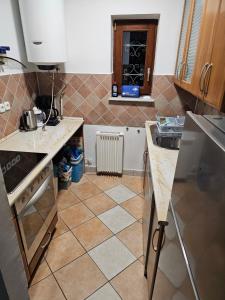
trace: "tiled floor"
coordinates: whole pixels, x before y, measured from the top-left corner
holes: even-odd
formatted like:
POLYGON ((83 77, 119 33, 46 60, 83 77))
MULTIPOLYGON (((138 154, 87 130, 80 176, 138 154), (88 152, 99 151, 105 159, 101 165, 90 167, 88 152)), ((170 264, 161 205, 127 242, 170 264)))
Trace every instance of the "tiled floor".
POLYGON ((59 219, 54 236, 38 268, 29 291, 31 300, 84 300, 147 300, 147 284, 143 274, 142 222, 143 199, 142 178, 137 176, 123 176, 122 178, 91 175, 84 175, 80 183, 71 185, 68 191, 61 191, 58 199, 59 219))

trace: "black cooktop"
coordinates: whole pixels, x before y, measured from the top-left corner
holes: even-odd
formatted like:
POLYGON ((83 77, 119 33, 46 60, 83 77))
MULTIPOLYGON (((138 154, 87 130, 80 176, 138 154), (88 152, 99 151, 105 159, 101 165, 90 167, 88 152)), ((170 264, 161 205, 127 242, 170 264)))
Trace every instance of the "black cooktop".
POLYGON ((36 153, 26 152, 10 151, 0 150, 0 164, 2 171, 5 183, 5 185, 7 193, 11 193, 21 182, 38 164, 47 154, 45 153, 36 153))

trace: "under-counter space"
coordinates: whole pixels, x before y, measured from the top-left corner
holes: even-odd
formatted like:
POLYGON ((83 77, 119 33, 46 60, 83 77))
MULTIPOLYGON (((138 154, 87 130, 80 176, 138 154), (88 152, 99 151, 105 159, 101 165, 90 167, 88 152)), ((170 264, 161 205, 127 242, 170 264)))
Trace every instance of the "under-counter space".
POLYGON ((10 206, 12 206, 16 200, 38 174, 55 155, 77 130, 80 128, 84 121, 83 118, 78 118, 66 117, 56 126, 46 126, 46 130, 44 132, 41 127, 34 131, 27 132, 23 132, 17 131, 8 136, 0 141, 0 150, 17 151, 29 152, 40 153, 47 153, 47 155, 32 171, 20 184, 12 193, 8 194, 8 198, 10 206))
POLYGON ((171 194, 174 177, 179 150, 171 150, 163 148, 154 144, 153 141, 150 127, 155 125, 157 123, 154 121, 146 121, 145 125, 146 131, 147 143, 149 155, 151 175, 152 177, 152 181, 155 199, 156 209, 158 221, 167 221, 167 215, 169 204, 171 198, 171 194))

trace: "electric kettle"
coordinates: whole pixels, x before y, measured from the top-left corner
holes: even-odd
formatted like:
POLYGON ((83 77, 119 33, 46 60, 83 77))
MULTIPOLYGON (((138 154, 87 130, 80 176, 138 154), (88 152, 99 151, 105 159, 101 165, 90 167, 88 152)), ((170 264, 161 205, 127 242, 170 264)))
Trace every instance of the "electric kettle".
POLYGON ((23 131, 29 131, 36 130, 37 128, 37 121, 34 113, 33 110, 25 110, 22 115, 20 119, 20 125, 19 129, 23 131))

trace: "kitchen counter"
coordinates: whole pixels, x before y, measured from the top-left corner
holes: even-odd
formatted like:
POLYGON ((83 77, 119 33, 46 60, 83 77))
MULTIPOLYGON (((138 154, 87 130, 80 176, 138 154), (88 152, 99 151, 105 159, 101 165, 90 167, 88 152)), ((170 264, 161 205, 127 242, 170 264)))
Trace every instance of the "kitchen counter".
POLYGON ((84 121, 83 118, 78 118, 66 117, 56 126, 46 126, 46 131, 44 131, 40 128, 34 131, 27 132, 23 132, 17 131, 4 138, 0 142, 0 150, 19 151, 30 152, 43 153, 47 153, 47 155, 32 171, 20 184, 12 193, 8 194, 8 198, 10 206, 12 206, 16 200, 38 174, 57 153, 76 131, 80 128, 84 121))
POLYGON ((150 162, 150 167, 155 198, 157 216, 159 221, 167 221, 167 215, 169 203, 171 196, 172 187, 174 178, 177 160, 179 151, 177 150, 171 150, 159 147, 153 143, 150 127, 157 123, 154 121, 146 121, 145 126, 146 130, 147 142, 148 149, 150 162))

